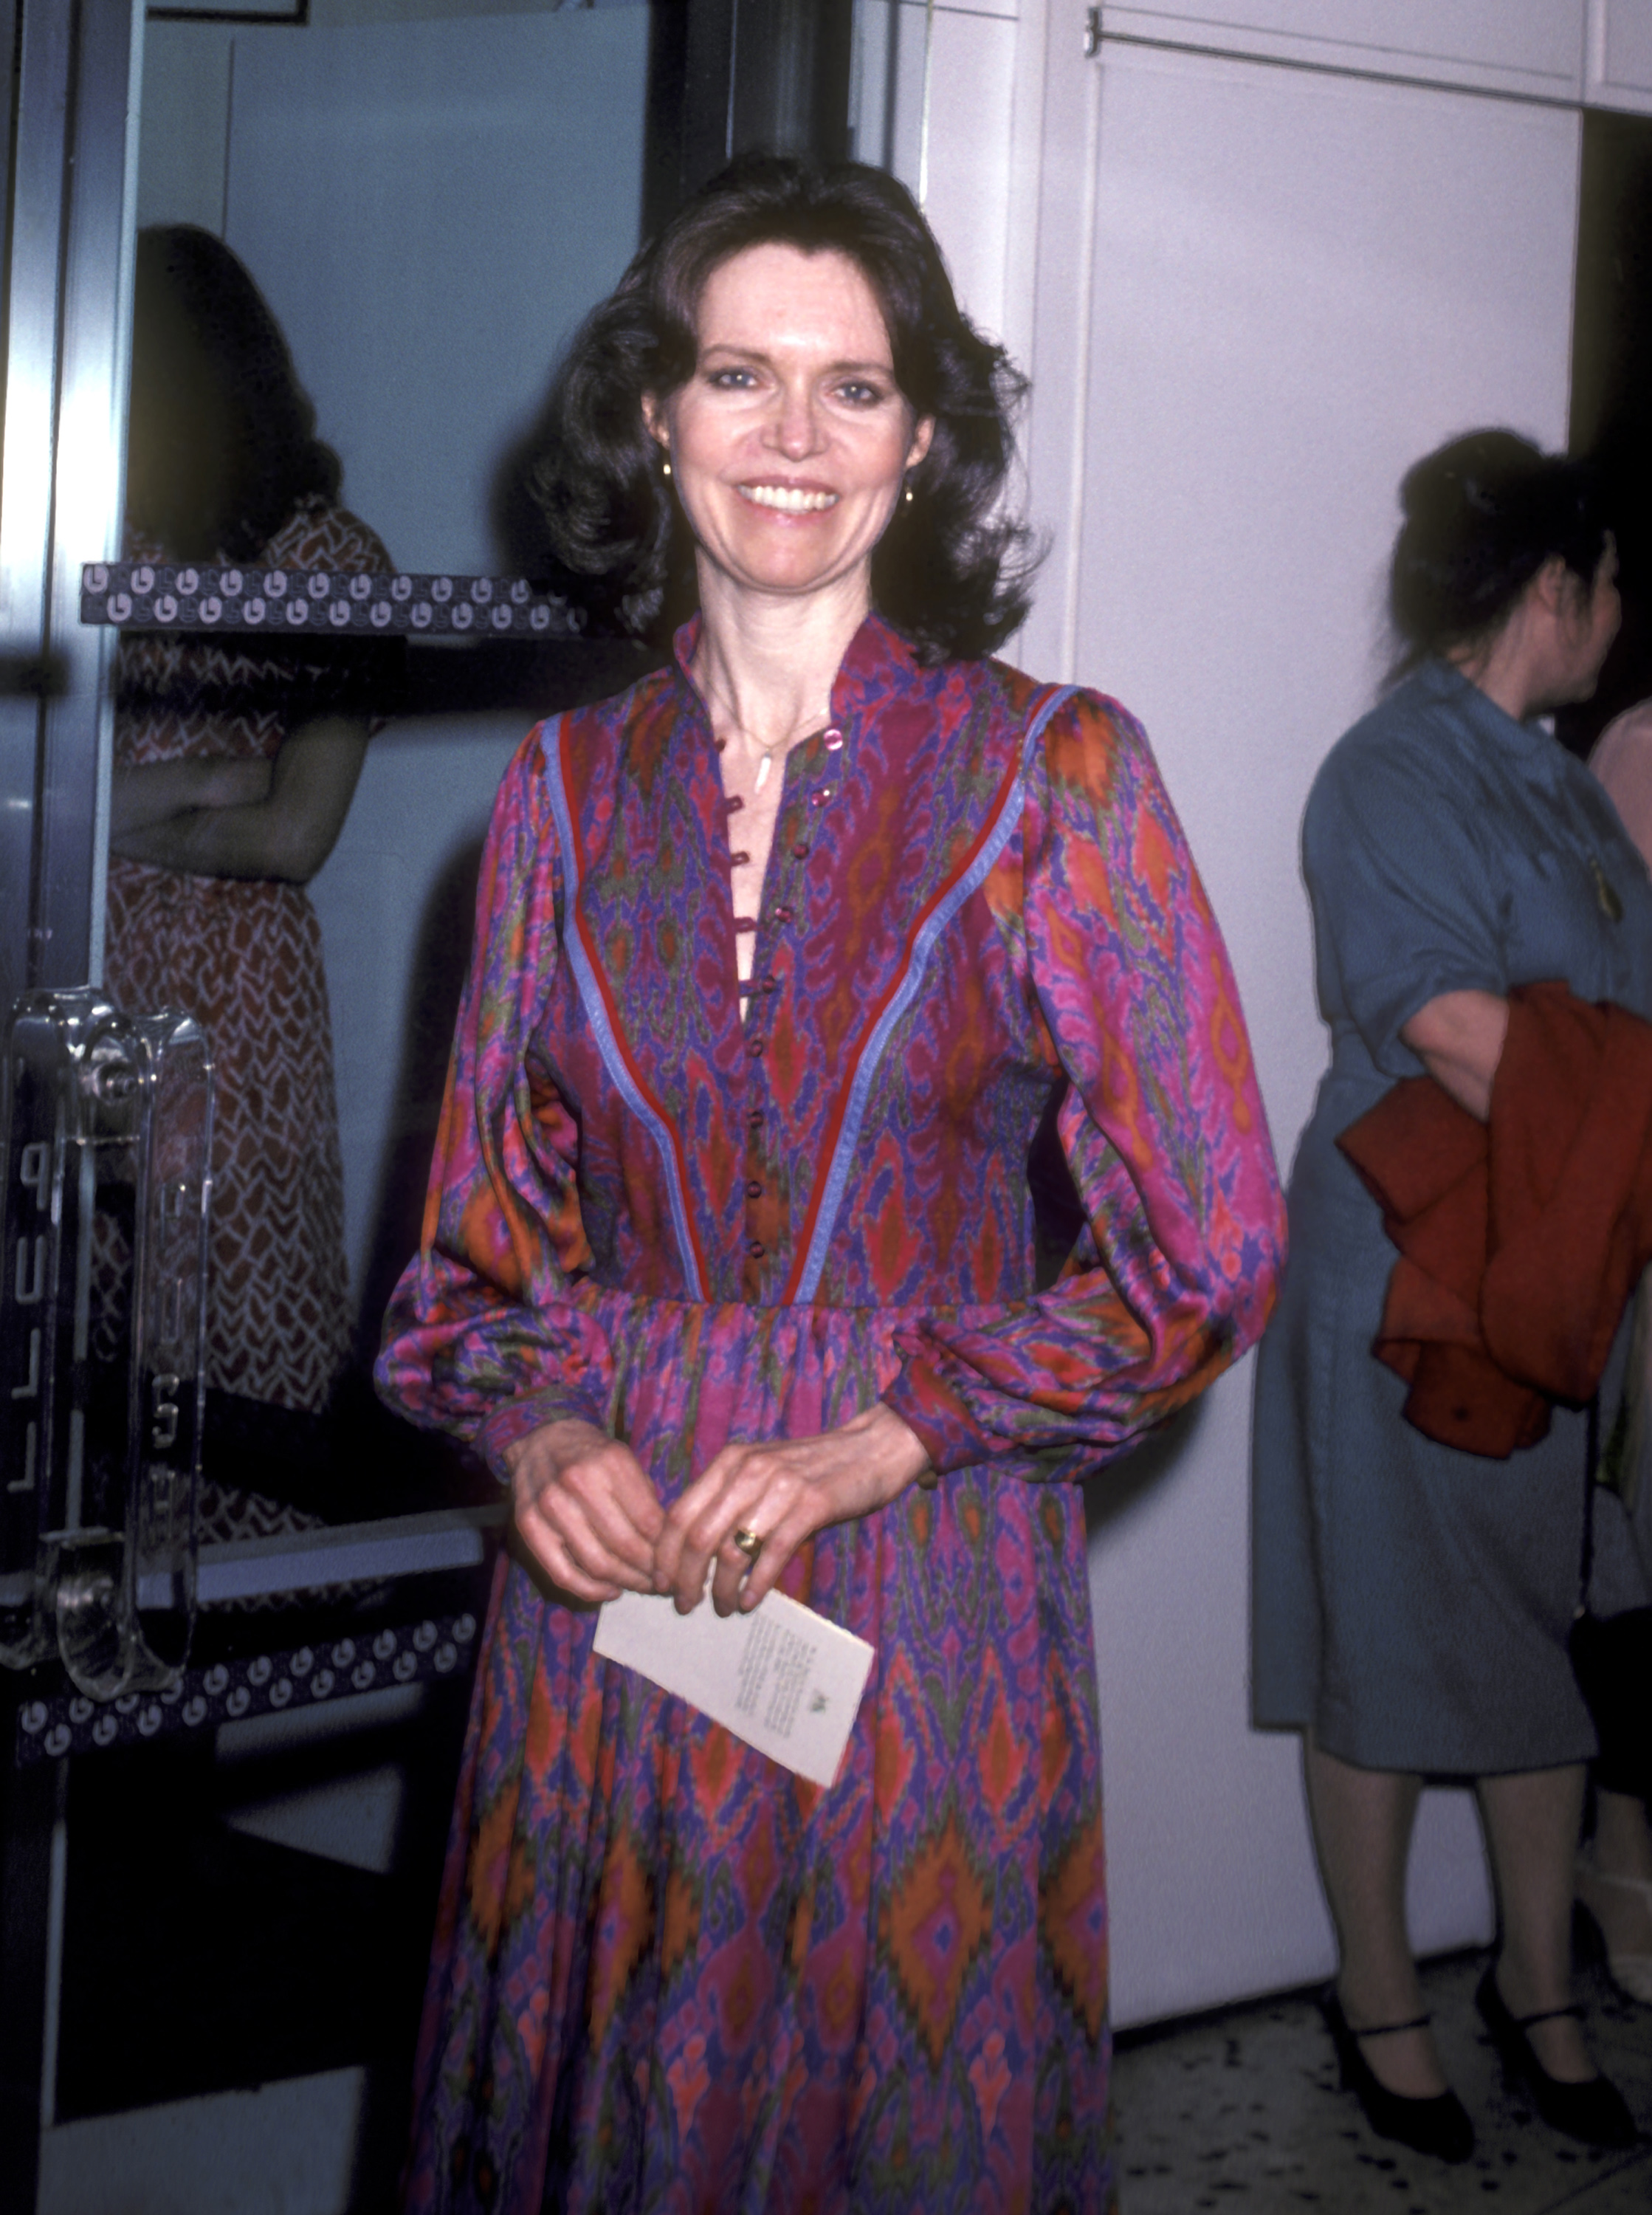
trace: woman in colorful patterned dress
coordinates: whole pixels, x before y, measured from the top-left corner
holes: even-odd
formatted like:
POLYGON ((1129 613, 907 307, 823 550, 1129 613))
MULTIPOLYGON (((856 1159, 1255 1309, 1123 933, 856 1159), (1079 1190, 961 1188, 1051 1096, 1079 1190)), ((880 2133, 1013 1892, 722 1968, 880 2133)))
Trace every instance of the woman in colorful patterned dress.
POLYGON ((1276 1175, 1227 958, 1142 733, 1117 706, 986 659, 1023 613, 1017 528, 999 519, 1013 374, 958 311, 935 243, 904 190, 881 172, 764 159, 736 165, 647 246, 573 346, 542 484, 554 533, 597 615, 644 626, 684 586, 699 600, 667 666, 626 694, 530 733, 497 803, 421 1251, 393 1302, 378 1377, 401 1408, 473 1439, 512 1489, 517 1537, 486 1629, 422 2032, 407 2204, 421 2210, 1104 2210, 1113 2206, 1099 1752, 1080 1479, 1199 1392, 1257 1335, 1271 1301, 1282 1234, 1276 1175), (783 1589, 871 1641, 873 1669, 836 1783, 811 1787, 592 1648, 595 1604, 627 1590, 703 1602, 725 1612, 783 1589), (1069 1206, 1056 1281, 1041 1285, 1029 1165, 1051 1153, 1069 1206))
MULTIPOLYGON (((328 855, 346 819, 371 727, 360 703, 360 666, 328 662, 328 647, 159 634, 123 641, 119 666, 105 978, 113 998, 128 1009, 183 1006, 205 1024, 212 1046, 217 1086, 208 1376, 218 1429, 238 1401, 312 1415, 322 1412, 350 1352, 341 1174, 321 928, 303 887, 328 855)), ((211 234, 182 225, 139 235, 128 484, 129 549, 132 558, 291 568, 387 569, 389 557, 372 531, 338 505, 339 458, 321 442, 278 326, 240 261, 211 234)))

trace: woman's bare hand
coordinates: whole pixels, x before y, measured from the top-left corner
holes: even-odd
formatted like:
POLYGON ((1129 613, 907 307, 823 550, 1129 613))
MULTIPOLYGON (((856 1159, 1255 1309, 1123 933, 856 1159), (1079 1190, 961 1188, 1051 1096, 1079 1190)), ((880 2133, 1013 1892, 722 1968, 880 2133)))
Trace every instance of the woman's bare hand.
POLYGON ((558 1586, 581 1599, 597 1603, 615 1598, 621 1591, 654 1592, 656 1548, 665 1519, 653 1485, 630 1449, 590 1423, 566 1419, 539 1427, 505 1449, 503 1457, 511 1477, 515 1526, 527 1549, 558 1586))
POLYGON ((679 1612, 689 1612, 703 1596, 708 1564, 716 1562, 711 1596, 719 1614, 754 1607, 775 1584, 800 1543, 822 1528, 861 1516, 896 1498, 927 1467, 926 1450, 910 1428, 881 1402, 825 1434, 786 1440, 730 1443, 670 1507, 655 1552, 654 1591, 673 1594, 679 1612), (755 1566, 731 1541, 737 1527, 755 1531, 763 1542, 755 1566))

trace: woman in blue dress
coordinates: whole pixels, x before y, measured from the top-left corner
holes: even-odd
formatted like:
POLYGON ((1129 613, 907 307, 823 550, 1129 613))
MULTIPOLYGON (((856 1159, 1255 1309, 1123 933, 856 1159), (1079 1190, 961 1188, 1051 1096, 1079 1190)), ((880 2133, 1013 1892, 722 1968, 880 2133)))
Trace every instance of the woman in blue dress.
POLYGON ((1572 1874, 1593 1728, 1567 1659, 1582 1543, 1585 1416, 1557 1408, 1547 1438, 1498 1462, 1435 1444, 1401 1419, 1407 1385, 1371 1353, 1395 1256, 1375 1204, 1334 1142, 1398 1081, 1426 1072, 1484 1120, 1514 986, 1546 979, 1652 1018, 1652 880, 1600 787, 1533 719, 1591 692, 1618 622, 1614 550, 1589 474, 1504 432, 1463 437, 1417 463, 1405 477, 1390 594, 1408 674, 1333 749, 1316 778, 1304 821, 1304 867, 1314 915, 1319 995, 1332 1056, 1294 1167, 1285 1293, 1258 1362, 1254 1442, 1253 1703, 1257 1725, 1300 1730, 1315 1844, 1340 1946, 1340 1973, 1323 2003, 1343 2075, 1377 2132, 1450 2161, 1472 2151, 1470 2119, 1446 2082, 1423 2005, 1404 1916, 1405 1862, 1423 1778, 1444 1775, 1475 1781, 1499 1896, 1501 1948, 1477 2001, 1500 2052, 1550 2124, 1594 2144, 1631 2143, 1635 2125, 1590 2057, 1569 1994, 1572 1874))

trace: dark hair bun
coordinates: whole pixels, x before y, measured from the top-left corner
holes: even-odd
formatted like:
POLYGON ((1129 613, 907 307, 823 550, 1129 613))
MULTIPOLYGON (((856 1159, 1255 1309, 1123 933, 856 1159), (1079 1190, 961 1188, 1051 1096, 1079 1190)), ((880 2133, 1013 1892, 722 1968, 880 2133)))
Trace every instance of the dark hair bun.
POLYGON ((1392 618, 1406 649, 1401 667, 1498 629, 1542 563, 1557 555, 1585 582, 1592 581, 1606 546, 1607 529, 1596 476, 1588 463, 1545 453, 1530 441, 1504 429, 1485 429, 1459 437, 1414 464, 1403 481, 1400 497, 1404 519, 1392 556, 1390 592, 1392 618))

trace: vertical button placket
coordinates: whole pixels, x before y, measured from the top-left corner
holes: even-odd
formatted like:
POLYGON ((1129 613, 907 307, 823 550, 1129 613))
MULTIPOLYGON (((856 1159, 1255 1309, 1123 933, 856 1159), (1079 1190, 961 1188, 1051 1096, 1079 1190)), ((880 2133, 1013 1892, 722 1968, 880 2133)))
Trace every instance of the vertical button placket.
POLYGON ((762 1298, 765 1267, 777 1257, 783 1245, 781 1205, 768 1138, 774 1111, 768 1095, 767 1062, 774 1015, 783 986, 788 939, 799 917, 806 914, 805 869, 829 808, 841 788, 845 752, 845 730, 835 720, 805 748, 799 748, 786 764, 787 791, 783 794, 760 913, 754 922, 756 937, 751 975, 746 981, 744 1035, 748 1103, 744 1157, 744 1234, 742 1268, 742 1296, 755 1304, 762 1298))

